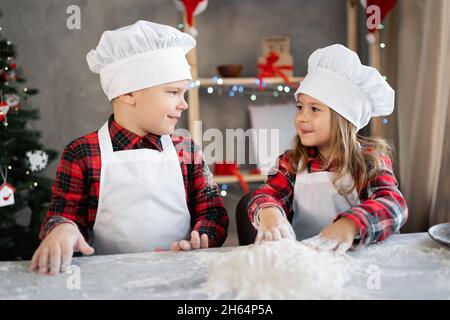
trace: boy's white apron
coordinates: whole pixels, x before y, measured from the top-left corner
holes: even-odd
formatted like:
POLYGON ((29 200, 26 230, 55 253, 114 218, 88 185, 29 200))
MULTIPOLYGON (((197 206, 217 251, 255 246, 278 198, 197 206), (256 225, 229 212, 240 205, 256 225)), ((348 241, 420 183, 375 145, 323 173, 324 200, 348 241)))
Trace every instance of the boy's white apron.
POLYGON ((190 215, 186 201, 186 196, 180 164, 173 144, 170 137, 166 135, 161 136, 163 151, 144 149, 128 150, 113 152, 111 140, 107 122, 98 132, 101 154, 101 171, 98 209, 94 226, 91 244, 95 250, 96 254, 112 254, 151 251, 158 247, 169 249, 172 242, 187 239, 190 231, 190 215))
MULTIPOLYGON (((294 189, 294 207, 293 205, 294 214, 292 224, 296 237, 300 241, 318 235, 322 229, 333 222, 338 214, 359 203, 359 199, 356 190, 346 197, 339 194, 332 182, 333 172, 317 172, 309 173, 305 170, 297 174, 294 189)), ((346 189, 353 184, 353 179, 349 173, 338 182, 338 186, 344 186, 346 189)))

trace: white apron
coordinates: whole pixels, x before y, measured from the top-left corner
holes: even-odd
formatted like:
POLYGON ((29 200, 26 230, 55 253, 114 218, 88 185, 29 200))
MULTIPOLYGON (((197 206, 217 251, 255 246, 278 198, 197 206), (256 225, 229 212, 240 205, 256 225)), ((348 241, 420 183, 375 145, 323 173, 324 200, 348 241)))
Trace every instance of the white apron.
POLYGON ((172 242, 187 239, 191 228, 190 223, 191 218, 186 201, 186 196, 180 164, 173 144, 170 137, 166 135, 161 136, 163 151, 146 149, 126 150, 114 152, 107 123, 106 122, 98 132, 101 154, 101 172, 98 208, 92 236, 91 244, 95 250, 96 254, 113 254, 151 251, 158 247, 169 249, 172 242))
MULTIPOLYGON (((333 172, 320 172, 308 173, 305 171, 297 174, 294 189, 294 204, 293 208, 294 212, 292 223, 293 228, 299 241, 318 235, 322 229, 333 222, 338 214, 359 203, 358 195, 356 189, 346 197, 340 195, 332 183, 333 172)), ((337 185, 347 188, 353 185, 353 178, 348 174, 340 180, 337 185)))

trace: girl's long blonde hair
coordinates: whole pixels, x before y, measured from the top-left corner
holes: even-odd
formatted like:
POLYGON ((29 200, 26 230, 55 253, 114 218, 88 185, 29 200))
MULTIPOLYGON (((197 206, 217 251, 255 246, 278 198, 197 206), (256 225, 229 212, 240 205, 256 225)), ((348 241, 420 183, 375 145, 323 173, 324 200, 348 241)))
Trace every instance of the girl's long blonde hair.
MULTIPOLYGON (((332 134, 330 144, 330 150, 328 159, 323 159, 322 154, 323 169, 327 169, 332 165, 334 173, 332 180, 333 184, 341 195, 346 196, 353 192, 356 187, 358 194, 365 188, 369 181, 380 173, 384 166, 383 157, 392 155, 392 147, 383 139, 371 137, 365 137, 357 134, 357 129, 354 125, 330 108, 331 114, 331 130, 332 134), (343 190, 337 186, 337 182, 348 173, 353 177, 354 182, 353 186, 347 190, 343 190)), ((294 142, 294 147, 287 153, 291 167, 291 173, 303 172, 307 167, 308 152, 311 147, 304 146, 301 142, 300 137, 297 135, 294 142), (300 166, 298 164, 302 161, 300 166)))

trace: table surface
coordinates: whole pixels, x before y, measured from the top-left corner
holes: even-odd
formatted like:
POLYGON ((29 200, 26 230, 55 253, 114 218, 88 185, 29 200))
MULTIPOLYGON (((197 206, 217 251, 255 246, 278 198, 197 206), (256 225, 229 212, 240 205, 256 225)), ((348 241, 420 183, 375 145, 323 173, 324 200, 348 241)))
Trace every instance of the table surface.
MULTIPOLYGON (((208 267, 204 259, 198 259, 209 252, 229 252, 236 247, 226 247, 187 252, 155 252, 102 256, 82 257, 74 258, 71 272, 54 276, 44 276, 28 272, 29 261, 0 262, 0 299, 208 299, 214 296, 206 288, 208 267)), ((374 299, 450 299, 450 248, 443 246, 431 239, 427 233, 394 235, 381 243, 369 246, 350 253, 350 255, 367 263, 367 267, 374 264, 382 270, 382 287, 375 290, 367 288, 367 276, 356 276, 352 281, 352 286, 374 299)), ((225 298, 233 298, 232 294, 225 298)))

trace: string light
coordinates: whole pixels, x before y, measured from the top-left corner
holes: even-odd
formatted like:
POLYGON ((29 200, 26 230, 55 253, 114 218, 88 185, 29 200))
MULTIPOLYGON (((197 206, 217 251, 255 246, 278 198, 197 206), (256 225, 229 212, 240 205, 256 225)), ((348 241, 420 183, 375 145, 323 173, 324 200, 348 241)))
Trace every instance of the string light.
MULTIPOLYGON (((262 87, 266 87, 267 83, 258 79, 254 79, 254 84, 247 87, 243 85, 233 84, 235 85, 224 85, 224 80, 217 76, 215 76, 211 79, 220 86, 215 88, 214 85, 209 86, 204 89, 200 88, 198 89, 204 90, 208 94, 212 94, 214 93, 218 95, 227 94, 231 98, 241 95, 248 94, 251 101, 256 101, 259 96, 270 96, 276 98, 282 96, 290 96, 289 94, 293 89, 288 85, 278 84, 274 89, 264 90, 255 90, 257 89, 253 86, 261 84, 262 87)), ((200 86, 200 80, 196 80, 191 82, 191 87, 200 86)))
POLYGON ((385 48, 386 44, 385 46, 385 43, 380 43, 380 47, 383 48, 385 48))
POLYGON ((276 98, 283 97, 289 97, 291 96, 290 92, 292 92, 291 88, 285 90, 283 86, 283 91, 280 92, 276 89, 272 90, 256 91, 254 89, 249 88, 245 91, 241 89, 236 90, 236 88, 230 87, 222 87, 218 88, 208 87, 201 90, 209 95, 214 94, 218 95, 222 95, 226 94, 230 98, 234 98, 240 96, 248 95, 248 98, 252 101, 256 101, 260 96, 264 96, 276 98))
POLYGON ((13 168, 10 166, 8 166, 8 169, 11 170, 13 168))
POLYGON ((227 195, 228 186, 227 184, 223 184, 222 186, 221 184, 221 191, 220 193, 222 197, 228 196, 227 195))
POLYGON ((39 183, 35 182, 33 183, 34 187, 37 187, 39 185, 37 184, 39 183))
POLYGON ((28 171, 26 171, 26 174, 29 175, 31 173, 28 171))

